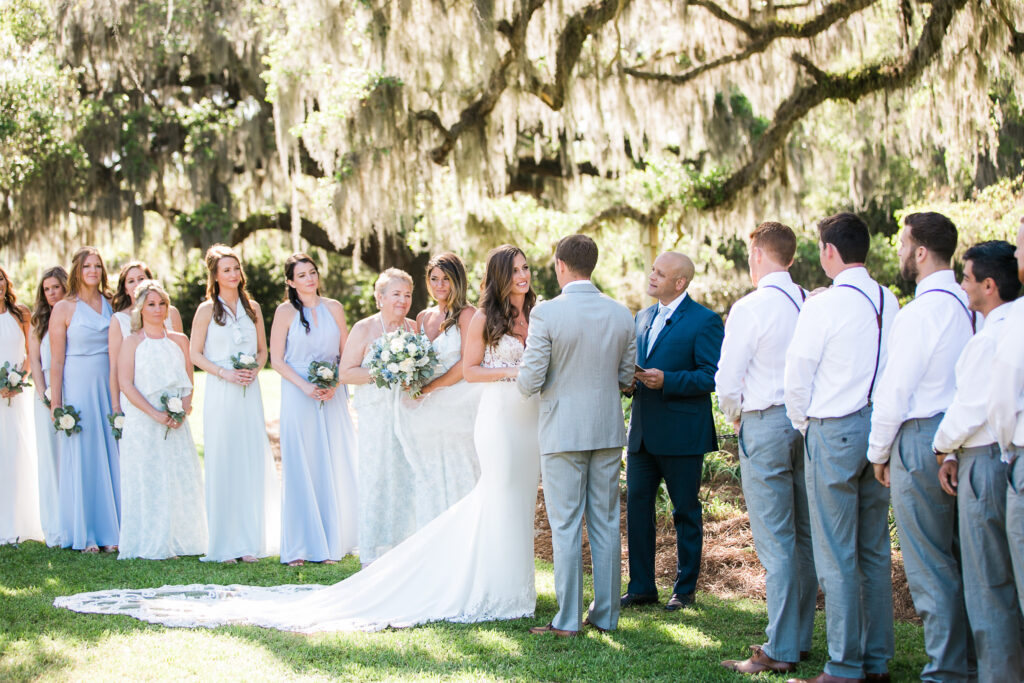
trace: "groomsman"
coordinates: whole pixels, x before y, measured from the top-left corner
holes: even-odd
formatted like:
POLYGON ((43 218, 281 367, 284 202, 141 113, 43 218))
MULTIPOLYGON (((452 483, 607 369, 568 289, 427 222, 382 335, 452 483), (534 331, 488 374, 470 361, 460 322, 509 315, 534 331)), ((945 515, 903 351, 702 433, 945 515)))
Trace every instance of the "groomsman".
POLYGON ((956 531, 956 500, 939 486, 938 465, 932 451, 932 439, 955 392, 955 363, 974 332, 975 320, 967 305, 967 297, 956 281, 951 265, 958 238, 956 226, 941 213, 913 213, 904 218, 898 253, 902 277, 916 282, 915 299, 900 310, 895 319, 887 343, 888 360, 875 389, 868 452, 877 480, 885 487, 892 485, 892 501, 909 587, 917 613, 923 620, 928 661, 921 673, 922 681, 966 681, 968 673, 967 627, 956 531))
POLYGON ((786 352, 807 294, 793 282, 788 272, 796 250, 796 238, 790 227, 774 222, 764 222, 750 234, 749 264, 751 279, 757 289, 734 304, 727 318, 721 356, 715 380, 720 409, 738 431, 743 489, 758 557, 766 571, 768 623, 764 645, 751 645, 752 656, 743 661, 727 660, 721 665, 742 673, 791 672, 811 647, 817 587, 813 557, 803 461, 803 438, 785 415, 783 377, 786 352))
MULTIPOLYGON (((1007 531, 1020 607, 1024 611, 1024 457, 1024 406, 1024 298, 1020 298, 1014 305, 1005 325, 1001 340, 994 359, 988 405, 989 422, 1004 458, 1009 464, 1006 518, 1007 531)), ((1024 218, 1022 218, 1016 241, 1016 255, 1019 281, 1024 284, 1024 218)))
POLYGON ((890 543, 888 529, 888 491, 876 480, 866 457, 871 405, 876 378, 886 363, 885 341, 898 308, 896 297, 869 276, 864 266, 870 243, 867 225, 853 213, 840 213, 819 222, 819 256, 824 272, 833 280, 834 286, 804 303, 786 358, 784 392, 787 414, 795 428, 805 434, 806 477, 816 572, 825 596, 829 658, 823 673, 809 681, 889 681, 888 661, 893 656, 894 646, 890 543))
POLYGON ((1000 459, 1000 449, 987 423, 987 397, 992 375, 992 359, 1005 332, 1005 320, 1020 289, 1012 245, 1002 240, 978 244, 965 252, 962 286, 967 294, 971 310, 984 315, 984 327, 968 341, 956 364, 956 392, 934 436, 933 450, 941 464, 938 477, 945 492, 956 497, 966 610, 977 651, 979 681, 993 683, 1024 680, 1024 645, 1021 638, 1022 624, 1014 580, 1006 523, 1007 464, 1000 459))
POLYGON ((704 454, 717 448, 710 395, 714 388, 714 375, 719 359, 724 331, 720 316, 693 301, 685 292, 696 272, 692 260, 681 253, 665 252, 655 260, 649 278, 647 293, 659 302, 637 313, 635 322, 637 334, 636 379, 628 436, 627 479, 627 523, 630 582, 621 600, 622 607, 657 602, 654 568, 655 546, 655 501, 660 482, 664 479, 672 504, 677 543, 677 574, 667 610, 677 610, 693 604, 702 551, 702 524, 699 492, 704 454))

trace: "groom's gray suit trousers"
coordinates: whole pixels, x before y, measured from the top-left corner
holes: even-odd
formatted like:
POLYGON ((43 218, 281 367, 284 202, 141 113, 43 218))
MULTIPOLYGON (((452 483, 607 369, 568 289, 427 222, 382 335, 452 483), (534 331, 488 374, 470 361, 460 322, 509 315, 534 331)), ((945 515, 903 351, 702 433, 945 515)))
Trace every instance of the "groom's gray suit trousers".
POLYGON ((583 587, 583 566, 581 550, 583 522, 586 518, 592 561, 595 602, 588 615, 589 622, 603 629, 615 629, 618 623, 621 561, 620 517, 618 485, 622 448, 542 454, 541 465, 545 503, 551 527, 554 558, 556 594, 560 597, 559 611, 551 622, 556 629, 579 631, 582 627, 583 587))

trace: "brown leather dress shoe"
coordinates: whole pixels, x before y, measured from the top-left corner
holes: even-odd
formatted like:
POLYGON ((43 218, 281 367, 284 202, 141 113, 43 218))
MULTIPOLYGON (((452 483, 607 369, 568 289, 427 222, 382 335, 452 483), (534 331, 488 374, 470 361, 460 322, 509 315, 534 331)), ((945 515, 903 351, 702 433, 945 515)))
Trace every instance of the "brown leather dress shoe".
POLYGON ((609 631, 609 630, 596 625, 587 618, 583 622, 583 626, 593 628, 601 633, 605 633, 609 631))
POLYGON ((806 679, 802 678, 799 679, 795 678, 788 679, 785 683, 861 683, 864 679, 841 677, 834 676, 823 672, 815 677, 806 679))
POLYGON ((745 674, 758 674, 766 671, 776 673, 790 673, 796 669, 796 664, 776 660, 766 655, 760 647, 751 646, 753 653, 751 657, 743 661, 731 660, 726 660, 721 663, 723 667, 745 674))
POLYGON ((561 629, 554 628, 552 622, 544 626, 532 627, 529 630, 530 633, 535 635, 546 634, 552 634, 561 637, 574 637, 578 635, 578 631, 561 630, 561 629))

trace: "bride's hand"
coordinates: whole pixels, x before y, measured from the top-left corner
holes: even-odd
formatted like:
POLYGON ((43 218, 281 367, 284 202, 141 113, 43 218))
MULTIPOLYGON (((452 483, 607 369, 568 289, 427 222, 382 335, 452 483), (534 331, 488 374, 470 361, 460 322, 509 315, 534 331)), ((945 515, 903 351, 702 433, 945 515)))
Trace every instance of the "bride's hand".
POLYGON ((505 377, 511 380, 517 380, 519 372, 519 367, 510 367, 506 369, 506 373, 505 377))

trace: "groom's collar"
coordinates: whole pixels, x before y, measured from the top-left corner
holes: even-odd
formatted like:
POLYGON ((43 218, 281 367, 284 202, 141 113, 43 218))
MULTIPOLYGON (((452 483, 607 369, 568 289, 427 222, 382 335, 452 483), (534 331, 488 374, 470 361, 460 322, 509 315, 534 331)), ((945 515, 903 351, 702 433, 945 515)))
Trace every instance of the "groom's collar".
POLYGON ((562 294, 593 293, 598 291, 595 285, 588 279, 586 280, 576 280, 565 285, 562 289, 562 294))
POLYGON ((572 288, 579 286, 587 285, 592 287, 593 285, 590 279, 583 279, 579 280, 576 280, 568 283, 561 288, 563 293, 572 288))

